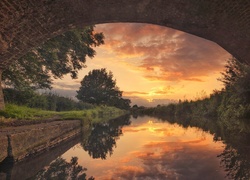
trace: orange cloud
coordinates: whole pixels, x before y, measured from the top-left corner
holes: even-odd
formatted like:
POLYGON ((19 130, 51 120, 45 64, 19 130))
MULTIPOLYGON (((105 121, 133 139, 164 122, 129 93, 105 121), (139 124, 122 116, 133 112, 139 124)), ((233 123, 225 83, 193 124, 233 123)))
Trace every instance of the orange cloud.
POLYGON ((116 24, 112 24, 98 25, 97 27, 98 31, 103 31, 106 36, 106 44, 105 48, 109 51, 115 52, 119 56, 125 57, 136 56, 140 56, 142 60, 141 60, 140 70, 144 72, 144 77, 152 80, 175 81, 181 81, 181 80, 202 82, 202 78, 209 75, 214 72, 222 71, 225 62, 231 55, 214 43, 198 37, 179 31, 165 27, 147 24, 132 24, 118 23, 116 24), (158 66, 158 70, 154 68, 158 66))
POLYGON ((152 94, 155 95, 165 95, 172 94, 174 90, 174 88, 168 85, 169 86, 167 86, 152 88, 151 89, 149 92, 132 91, 127 91, 123 92, 123 95, 126 96, 151 96, 152 94))
POLYGON ((160 142, 153 142, 149 143, 144 146, 144 151, 136 151, 131 153, 131 156, 135 159, 140 159, 142 163, 141 167, 136 166, 132 166, 128 165, 117 168, 112 176, 117 178, 134 179, 186 179, 188 176, 188 179, 200 179, 201 177, 205 177, 208 179, 222 179, 226 176, 224 170, 220 170, 214 165, 218 164, 217 158, 213 158, 220 153, 220 150, 214 149, 206 145, 202 139, 198 139, 180 143, 176 142, 168 142, 164 141, 160 142))
POLYGON ((142 96, 147 95, 149 94, 147 92, 133 91, 124 91, 123 94, 124 96, 128 96, 139 95, 144 95, 142 96))

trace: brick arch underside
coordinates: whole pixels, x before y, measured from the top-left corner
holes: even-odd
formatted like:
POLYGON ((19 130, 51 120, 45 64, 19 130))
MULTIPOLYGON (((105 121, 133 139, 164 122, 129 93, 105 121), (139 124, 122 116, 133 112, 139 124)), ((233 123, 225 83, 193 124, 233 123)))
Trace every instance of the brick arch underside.
POLYGON ((222 0, 218 1, 198 0, 121 0, 27 0, 20 0, 16 1, 10 0, 0 0, 0 69, 7 67, 10 63, 19 58, 33 48, 38 46, 47 40, 55 36, 75 28, 93 24, 120 22, 128 22, 149 23, 168 27, 183 31, 215 42, 229 52, 239 60, 250 64, 250 55, 249 51, 250 43, 250 1, 246 0, 222 0))

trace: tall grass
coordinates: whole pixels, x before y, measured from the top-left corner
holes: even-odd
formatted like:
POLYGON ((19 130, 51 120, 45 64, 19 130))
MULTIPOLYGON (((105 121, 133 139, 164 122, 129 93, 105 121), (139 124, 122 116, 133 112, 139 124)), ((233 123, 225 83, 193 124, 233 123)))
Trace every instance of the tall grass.
POLYGON ((12 104, 7 104, 5 109, 4 111, 0 111, 0 119, 7 119, 5 118, 13 119, 18 120, 16 119, 23 120, 34 120, 53 119, 70 120, 77 119, 82 120, 86 119, 90 120, 94 122, 98 122, 103 121, 120 116, 126 113, 126 111, 114 107, 102 106, 98 106, 92 109, 85 110, 71 111, 63 111, 59 112, 53 111, 49 111, 21 106, 16 105, 12 104))
POLYGON ((29 108, 25 106, 20 106, 12 104, 7 104, 4 111, 0 111, 0 116, 7 118, 16 119, 21 119, 30 120, 34 119, 47 118, 51 117, 56 116, 57 112, 51 111, 47 111, 39 109, 31 108, 29 108))

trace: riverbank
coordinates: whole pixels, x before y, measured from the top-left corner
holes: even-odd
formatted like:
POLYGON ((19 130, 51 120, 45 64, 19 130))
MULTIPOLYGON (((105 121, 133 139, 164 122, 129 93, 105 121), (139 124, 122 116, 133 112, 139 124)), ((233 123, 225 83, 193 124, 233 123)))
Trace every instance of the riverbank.
POLYGON ((15 161, 19 161, 31 155, 39 153, 56 145, 74 136, 75 136, 81 132, 81 128, 82 122, 79 120, 65 120, 61 121, 56 121, 44 123, 35 124, 31 125, 26 125, 15 127, 5 127, 0 129, 0 139, 1 143, 0 152, 1 152, 0 159, 0 163, 5 157, 14 156, 15 161))
POLYGON ((7 150, 11 143, 12 147, 13 145, 11 154, 13 154, 16 160, 20 161, 28 156, 39 153, 56 145, 76 135, 85 130, 90 128, 90 126, 96 123, 103 122, 119 117, 127 113, 126 111, 113 107, 101 106, 96 106, 95 108, 83 110, 73 111, 64 111, 60 112, 52 111, 48 111, 9 104, 6 107, 5 111, 0 111, 0 140, 1 144, 0 151, 1 152, 0 161, 7 157, 7 150))
POLYGON ((46 111, 13 105, 8 105, 5 111, 1 111, 0 141, 1 145, 0 150, 1 154, 0 158, 0 162, 6 157, 13 156, 15 161, 19 161, 52 148, 68 139, 80 134, 84 134, 84 138, 88 138, 88 133, 96 123, 106 122, 126 114, 128 112, 113 107, 101 106, 92 109, 77 111, 66 111, 62 112, 46 111))
POLYGON ((106 121, 110 119, 116 118, 127 113, 127 111, 119 109, 114 107, 102 106, 96 106, 95 108, 82 110, 72 111, 61 111, 61 112, 41 110, 41 109, 30 108, 23 106, 19 106, 11 104, 7 104, 5 109, 4 111, 0 111, 0 127, 14 127, 28 125, 36 124, 45 123, 56 121, 69 120, 87 120, 92 122, 93 123, 101 122, 106 121))

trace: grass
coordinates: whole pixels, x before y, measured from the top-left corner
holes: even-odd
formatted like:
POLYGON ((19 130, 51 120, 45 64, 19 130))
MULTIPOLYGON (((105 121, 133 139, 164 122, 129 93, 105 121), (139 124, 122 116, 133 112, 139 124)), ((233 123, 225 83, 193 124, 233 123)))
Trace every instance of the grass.
POLYGON ((90 120, 93 122, 99 122, 108 120, 114 118, 118 117, 126 113, 126 111, 114 107, 102 106, 97 106, 97 107, 93 109, 74 111, 64 111, 60 112, 52 111, 40 110, 42 109, 29 108, 24 106, 20 106, 12 104, 7 104, 5 109, 4 111, 0 111, 0 124, 10 120, 33 120, 54 119, 69 120, 76 119, 84 120, 85 119, 90 120))
POLYGON ((40 109, 30 108, 24 106, 20 106, 12 104, 7 104, 4 111, 0 111, 0 116, 7 118, 14 119, 22 119, 29 120, 43 118, 47 118, 55 116, 57 112, 49 111, 45 111, 40 109))
POLYGON ((80 120, 86 119, 90 120, 93 122, 98 122, 110 120, 110 119, 118 117, 125 114, 127 112, 125 111, 114 107, 100 106, 93 109, 84 110, 80 111, 70 111, 58 112, 57 116, 58 115, 61 119, 82 119, 80 120))

